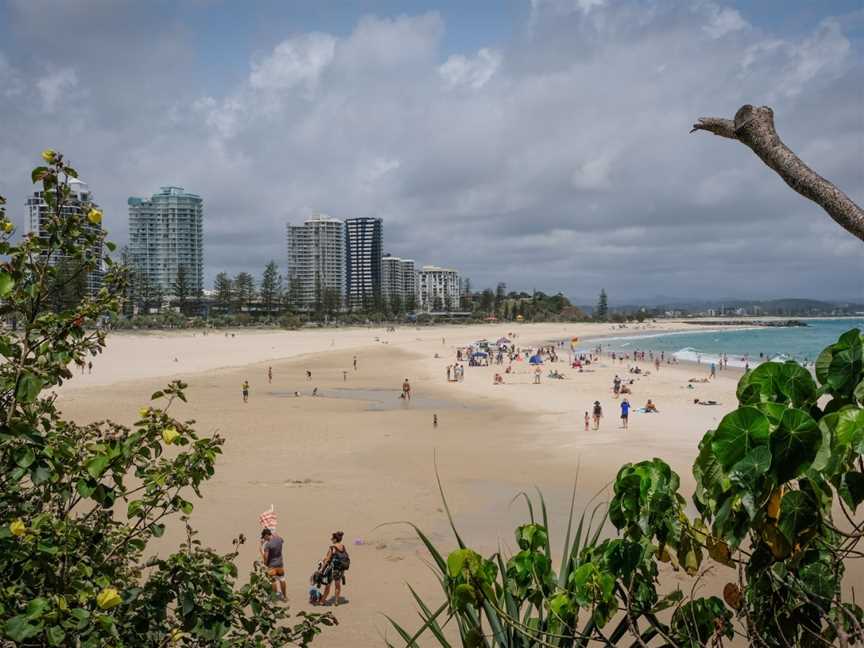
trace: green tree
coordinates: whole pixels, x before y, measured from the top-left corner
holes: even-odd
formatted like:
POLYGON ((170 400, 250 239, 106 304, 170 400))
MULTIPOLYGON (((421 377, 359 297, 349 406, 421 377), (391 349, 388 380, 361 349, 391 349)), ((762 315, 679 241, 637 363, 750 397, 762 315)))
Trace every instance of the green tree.
POLYGON ((239 312, 243 307, 250 308, 255 298, 255 285, 253 276, 246 272, 240 272, 234 277, 233 284, 234 289, 233 294, 235 309, 239 312))
POLYGON ((605 289, 601 289, 594 315, 594 319, 601 322, 608 321, 609 316, 608 307, 608 298, 605 289))
POLYGON ((300 613, 299 623, 290 626, 287 609, 273 600, 268 576, 257 567, 244 586, 237 582, 236 549, 224 556, 204 547, 187 522, 187 541, 175 549, 162 545, 159 558, 149 558, 151 539, 161 537, 169 520, 190 514, 222 451, 223 438, 199 436, 189 422, 172 417, 172 403, 186 400, 184 383, 177 381, 152 395, 150 404, 139 411, 136 422, 129 427, 105 420, 85 425, 62 417, 52 391, 72 376, 69 364, 82 364, 105 347, 105 332, 96 325, 104 317, 118 314, 126 286, 126 270, 108 258, 89 259, 84 252, 104 243, 102 229, 85 227, 85 222, 101 223, 102 213, 89 207, 81 214, 63 209, 70 197, 69 180, 78 176, 61 155, 48 150, 42 154, 47 164, 34 170, 33 181, 41 183, 49 211, 45 237, 27 237, 13 245, 9 221, 0 220, 0 252, 7 260, 0 271, 0 295, 3 313, 18 320, 17 332, 0 332, 0 462, 0 644, 27 646, 219 646, 234 647, 307 645, 332 617, 300 613), (90 272, 104 262, 107 268, 101 291, 54 315, 45 309, 59 271, 54 258, 76 259, 90 272))
POLYGON ((397 293, 392 296, 389 301, 389 307, 393 315, 398 317, 400 315, 404 312, 403 303, 401 296, 397 293))
POLYGON ((178 306, 180 313, 186 315, 187 311, 188 302, 191 295, 192 291, 186 266, 181 264, 178 267, 175 279, 172 285, 172 294, 178 306))
POLYGON ((417 303, 416 294, 412 293, 407 295, 405 299, 404 308, 405 312, 412 313, 416 312, 417 308, 417 303))
POLYGON ((495 293, 495 297, 494 306, 496 315, 500 316, 502 315, 501 310, 502 305, 506 297, 506 284, 503 282, 499 282, 496 287, 495 293))
POLYGON ((225 311, 229 311, 232 307, 234 303, 234 283, 226 272, 221 272, 215 276, 214 285, 214 291, 217 304, 225 311))
POLYGON ((483 312, 488 314, 492 312, 495 307, 495 295, 492 290, 487 288, 483 290, 480 296, 480 307, 483 312))
POLYGON ((301 309, 303 305, 301 302, 302 296, 301 284, 298 278, 294 276, 290 276, 288 280, 288 286, 284 296, 286 307, 290 310, 295 312, 301 309))
POLYGON ((342 304, 341 293, 336 289, 327 287, 322 290, 321 309, 325 315, 331 318, 337 314, 341 308, 342 304))
POLYGON ((278 267, 275 261, 271 260, 267 265, 262 276, 259 293, 262 307, 267 316, 271 316, 275 313, 282 301, 282 278, 278 271, 278 267))

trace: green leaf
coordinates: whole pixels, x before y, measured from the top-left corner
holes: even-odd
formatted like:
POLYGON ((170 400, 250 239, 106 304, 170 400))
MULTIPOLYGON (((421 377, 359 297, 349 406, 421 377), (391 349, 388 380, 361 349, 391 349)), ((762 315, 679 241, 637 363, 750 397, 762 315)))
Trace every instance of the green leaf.
POLYGON ((830 602, 837 590, 837 583, 831 567, 823 562, 817 562, 806 565, 800 569, 798 576, 810 593, 826 602, 830 602))
POLYGON ((857 402, 863 406, 864 406, 864 380, 862 380, 857 386, 853 392, 853 394, 857 402))
POLYGON ((17 399, 23 403, 30 403, 35 401, 43 387, 43 381, 32 373, 26 372, 20 378, 16 392, 17 399))
POLYGON ((191 514, 193 510, 193 504, 190 502, 185 500, 181 503, 180 507, 183 513, 187 515, 191 514))
POLYGON ((818 388, 809 371, 792 360, 781 365, 777 378, 780 390, 795 406, 800 407, 810 404, 816 400, 818 388))
POLYGON ((15 283, 13 278, 8 272, 4 271, 0 271, 0 298, 4 298, 9 295, 14 287, 15 283))
POLYGON ((801 474, 811 466, 821 445, 822 435, 815 420, 806 412, 796 409, 789 409, 784 414, 779 426, 771 436, 771 451, 774 458, 774 470, 779 483, 783 483, 801 474))
POLYGON ((33 183, 36 183, 43 179, 49 172, 48 168, 44 166, 40 166, 33 169, 31 173, 31 179, 33 183))
POLYGON ((4 625, 4 631, 7 637, 16 643, 20 643, 35 636, 41 632, 41 624, 31 624, 26 615, 19 615, 8 619, 4 625))
POLYGON ((815 373, 819 383, 825 385, 828 381, 828 371, 833 358, 833 345, 824 349, 817 358, 815 364, 815 373))
POLYGON ((808 495, 801 491, 790 491, 785 494, 781 501, 780 515, 778 523, 778 528, 792 547, 801 544, 815 532, 820 520, 816 502, 808 495))
POLYGON ((759 480, 769 469, 771 465, 772 457, 770 449, 766 446, 758 446, 752 450, 733 466, 729 473, 729 479, 742 488, 753 491, 757 491, 757 484, 759 480))
POLYGON ((864 474, 855 471, 851 471, 843 474, 840 479, 840 483, 837 490, 839 494, 848 505, 855 511, 857 507, 864 499, 864 474))
POLYGON ((112 252, 116 251, 117 246, 114 242, 110 241, 105 241, 105 245, 108 250, 112 252))
POLYGON ((59 626, 52 626, 46 629, 46 636, 50 645, 54 646, 58 646, 62 644, 65 638, 65 633, 63 629, 59 626))
POLYGON ((35 460, 35 454, 32 448, 28 446, 17 449, 15 456, 15 461, 18 466, 25 469, 32 465, 35 460))
POLYGON ((149 527, 154 537, 158 538, 163 536, 165 531, 165 525, 161 524, 153 524, 149 527))
POLYGON ((97 455, 87 463, 86 469, 93 479, 99 479, 105 471, 110 463, 110 458, 106 455, 97 455))
POLYGON ((721 421, 712 440, 711 447, 717 459, 724 469, 729 469, 751 450, 758 445, 764 444, 768 438, 770 426, 768 418, 756 407, 745 406, 738 409, 725 416, 721 421))

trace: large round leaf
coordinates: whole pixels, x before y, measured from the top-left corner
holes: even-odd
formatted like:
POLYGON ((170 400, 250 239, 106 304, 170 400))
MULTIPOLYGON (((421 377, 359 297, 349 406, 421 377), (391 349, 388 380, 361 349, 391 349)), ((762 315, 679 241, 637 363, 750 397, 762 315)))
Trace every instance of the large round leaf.
POLYGON ((779 383, 780 365, 772 362, 765 362, 741 377, 737 390, 737 396, 741 405, 754 405, 760 402, 781 400, 780 395, 779 383))
POLYGON ((779 366, 778 381, 781 392, 797 407, 807 405, 815 401, 817 397, 817 386, 810 372, 798 364, 790 361, 779 366))
POLYGON ((771 450, 774 462, 774 469, 779 483, 783 483, 801 474, 811 466, 821 445, 822 435, 815 420, 806 411, 795 409, 788 409, 784 414, 779 426, 771 435, 771 450))
POLYGON ((767 446, 763 445, 757 447, 752 450, 733 466, 729 473, 729 479, 735 484, 741 488, 746 489, 752 492, 756 491, 760 478, 770 469, 772 458, 771 450, 767 446))
POLYGON ((785 494, 781 501, 780 517, 778 524, 779 529, 792 547, 802 543, 816 532, 820 517, 816 502, 808 495, 801 491, 790 491, 785 494))
POLYGON ((758 408, 746 406, 741 407, 727 415, 722 419, 712 440, 711 447, 717 459, 724 469, 728 470, 756 446, 765 444, 769 436, 770 425, 767 417, 758 408))

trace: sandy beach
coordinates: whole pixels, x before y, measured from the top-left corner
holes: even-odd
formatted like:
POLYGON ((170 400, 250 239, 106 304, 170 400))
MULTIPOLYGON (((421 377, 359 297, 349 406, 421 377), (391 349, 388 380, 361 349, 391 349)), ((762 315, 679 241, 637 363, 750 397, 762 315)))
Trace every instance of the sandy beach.
MULTIPOLYGON (((227 552, 232 538, 241 533, 254 540, 259 533, 258 515, 273 503, 279 518, 278 532, 285 538, 289 602, 293 609, 313 609, 305 602, 309 576, 326 550, 331 532, 342 529, 353 560, 343 595, 348 603, 334 610, 341 624, 315 642, 322 646, 373 646, 395 636, 383 613, 413 628, 419 623, 406 583, 436 603, 442 597, 416 536, 401 520, 416 523, 447 551, 453 547, 435 478, 435 458, 457 525, 466 541, 482 553, 513 549, 512 528, 527 517, 523 503, 511 501, 521 491, 543 490, 552 520, 564 522, 578 469, 577 504, 582 505, 609 483, 622 463, 663 456, 682 477, 682 494, 694 490, 690 469, 701 435, 735 406, 734 391, 739 372, 723 371, 713 382, 688 388, 688 379, 707 377, 707 365, 643 366, 651 375, 634 376, 606 357, 582 374, 569 369, 565 348, 559 363, 546 366, 539 386, 525 363, 517 363, 502 385, 492 385, 497 367, 466 367, 463 383, 446 382, 446 366, 454 362, 456 348, 482 338, 491 340, 515 332, 514 342, 524 349, 553 340, 619 334, 607 324, 496 325, 385 329, 323 329, 288 332, 230 331, 111 335, 105 353, 94 360, 93 374, 78 375, 60 390, 60 409, 79 422, 107 418, 130 424, 151 392, 177 376, 188 383, 189 404, 178 404, 175 416, 196 419, 199 434, 220 433, 227 441, 214 478, 204 487, 204 499, 196 501, 192 521, 206 544, 227 552), (635 409, 651 398, 660 410, 658 414, 631 413, 629 430, 622 430, 611 386, 614 374, 636 379, 629 397, 635 409), (583 417, 596 399, 602 402, 605 415, 599 431, 583 431, 583 417), (397 398, 404 378, 411 380, 414 397, 409 403, 397 398), (247 379, 251 385, 249 403, 243 404, 239 387, 247 379), (545 378, 551 367, 566 374, 565 381, 545 378), (695 397, 722 403, 711 408, 692 404, 695 397), (272 365, 272 385, 266 378, 272 365)), ((668 322, 623 330, 630 333, 690 329, 684 325, 668 322)), ((241 549, 241 572, 256 558, 256 545, 252 539, 241 549)), ((179 524, 168 530, 163 541, 176 544, 182 535, 179 524)), ((564 530, 552 527, 553 539, 564 530)))

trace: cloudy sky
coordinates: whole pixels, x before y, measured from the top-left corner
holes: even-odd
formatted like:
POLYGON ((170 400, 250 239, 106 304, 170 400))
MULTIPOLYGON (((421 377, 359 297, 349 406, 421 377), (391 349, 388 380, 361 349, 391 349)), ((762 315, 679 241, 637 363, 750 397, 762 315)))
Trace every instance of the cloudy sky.
POLYGON ((284 265, 284 226, 319 211, 336 217, 379 216, 385 219, 385 249, 393 254, 457 268, 479 288, 502 280, 515 289, 561 291, 575 297, 592 297, 604 286, 615 302, 655 296, 751 297, 792 296, 864 300, 864 247, 812 204, 792 192, 743 145, 705 133, 687 134, 698 116, 731 116, 744 103, 771 105, 781 137, 809 163, 862 204, 864 197, 864 17, 860 0, 366 0, 186 0, 0 0, 0 193, 9 198, 11 215, 22 225, 30 170, 42 149, 51 146, 71 158, 105 210, 111 239, 127 241, 127 196, 151 194, 164 184, 179 185, 204 196, 207 284, 219 270, 259 272, 270 257, 284 265))

